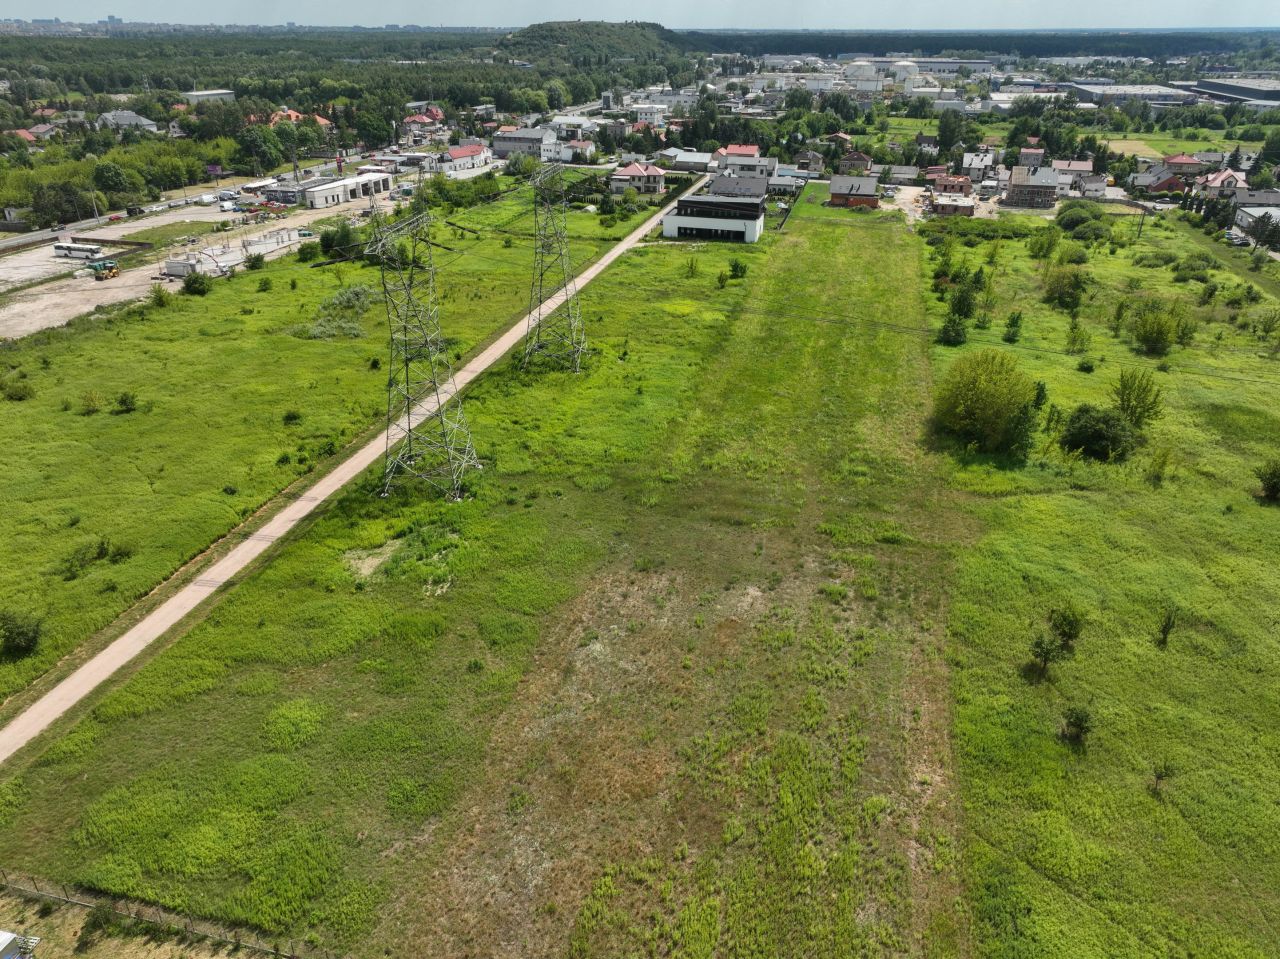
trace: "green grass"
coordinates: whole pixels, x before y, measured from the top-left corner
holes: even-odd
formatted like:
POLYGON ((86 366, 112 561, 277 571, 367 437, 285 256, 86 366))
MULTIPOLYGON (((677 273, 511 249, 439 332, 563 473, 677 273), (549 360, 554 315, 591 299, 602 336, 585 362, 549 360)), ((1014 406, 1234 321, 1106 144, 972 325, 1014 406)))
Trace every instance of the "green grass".
MULTIPOLYGON (((1180 955, 1273 956, 1276 939, 1280 777, 1266 755, 1277 705, 1275 673, 1280 658, 1274 612, 1280 605, 1280 577, 1273 559, 1277 512, 1257 502, 1252 467, 1278 449, 1280 374, 1253 325, 1280 304, 1270 295, 1241 311, 1237 327, 1221 293, 1209 306, 1198 306, 1201 283, 1175 284, 1171 270, 1135 267, 1132 256, 1162 249, 1181 257, 1204 247, 1180 225, 1149 220, 1141 242, 1110 254, 1106 246, 1092 250, 1088 267, 1096 280, 1081 310, 1097 372, 1082 374, 1064 350, 1068 317, 1042 304, 1038 271, 1021 242, 1004 242, 998 252, 994 329, 975 332, 962 350, 938 349, 939 365, 980 346, 1012 350, 1027 373, 1047 385, 1050 403, 1066 410, 1081 402, 1104 404, 1122 366, 1151 369, 1165 393, 1166 412, 1149 431, 1148 444, 1123 465, 1071 461, 1042 433, 1025 469, 960 456, 951 483, 972 496, 971 509, 987 531, 960 562, 952 593, 951 638, 957 749, 968 830, 966 872, 982 955, 1062 957, 1180 955), (1165 373, 1105 327, 1117 299, 1150 294, 1182 299, 1202 322, 1193 344, 1173 350, 1165 373), (1070 600, 1088 611, 1088 624, 1075 657, 1053 667, 1047 682, 1025 679, 1029 642, 1053 607, 1070 600), (1057 738, 1063 710, 1070 704, 1088 706, 1097 725, 1084 750, 1073 750, 1057 738), (1004 315, 1015 308, 1024 311, 1024 338, 1013 348, 998 339, 1004 315), (1159 619, 1171 604, 1182 612, 1166 649, 1157 642, 1159 619), (1168 760, 1178 772, 1156 792, 1153 770, 1168 760)), ((1209 275, 1224 291, 1260 279, 1218 246, 1219 266, 1209 275)), ((990 271, 985 244, 966 254, 990 271)), ((1129 221, 1116 229, 1132 237, 1137 224, 1129 221)), ((941 321, 942 304, 932 304, 933 323, 941 321)))
POLYGON ((144 228, 124 236, 123 239, 135 242, 148 242, 157 247, 164 247, 181 238, 202 236, 219 230, 219 223, 201 220, 175 222, 144 228))
POLYGON ((889 311, 920 325, 919 242, 892 222, 860 218, 846 231, 803 222, 754 246, 663 244, 632 252, 586 290, 582 308, 595 351, 581 376, 530 376, 504 366, 469 391, 466 410, 484 466, 467 501, 373 496, 377 476, 368 475, 217 604, 197 627, 96 703, 91 715, 11 781, 0 858, 15 867, 289 935, 305 932, 362 955, 456 955, 460 942, 498 943, 518 934, 548 951, 605 956, 646 950, 718 952, 745 941, 765 951, 854 956, 926 941, 949 953, 964 939, 954 914, 954 860, 948 813, 917 795, 914 761, 944 755, 908 701, 946 688, 917 674, 941 627, 938 592, 950 554, 934 524, 935 462, 914 444, 928 392, 928 344, 865 323, 889 311), (490 908, 487 878, 532 848, 574 865, 562 883, 538 869, 490 908), (797 287, 795 277, 816 262, 844 265, 827 285, 797 287), (715 278, 733 256, 748 264, 748 277, 720 290, 715 278), (907 865, 905 843, 916 846, 919 869, 907 865))
MULTIPOLYGON (((208 298, 176 297, 168 307, 131 308, 3 345, 0 368, 6 380, 26 379, 35 395, 22 403, 1 400, 0 439, 8 453, 0 463, 7 508, 0 512, 0 607, 29 611, 45 620, 40 649, 32 656, 0 659, 0 697, 20 690, 276 493, 375 423, 385 410, 385 374, 370 367, 372 358, 385 359, 385 320, 380 303, 364 317, 362 339, 311 340, 294 334, 310 322, 320 302, 344 284, 378 286, 378 271, 355 264, 314 270, 291 257, 217 283, 208 298), (136 394, 137 410, 123 415, 110 412, 123 391, 136 394), (261 277, 272 280, 271 292, 256 292, 261 277), (300 412, 300 422, 285 424, 284 413, 300 412), (84 416, 87 399, 102 411, 84 416)), ((456 242, 436 234, 454 249, 439 252, 444 323, 456 356, 466 355, 502 330, 528 307, 529 244, 520 238, 508 249, 498 234, 456 242)), ((573 254, 579 264, 594 258, 608 246, 594 237, 594 217, 573 214, 573 254)), ((461 215, 462 220, 486 210, 517 214, 528 205, 522 195, 461 215)))

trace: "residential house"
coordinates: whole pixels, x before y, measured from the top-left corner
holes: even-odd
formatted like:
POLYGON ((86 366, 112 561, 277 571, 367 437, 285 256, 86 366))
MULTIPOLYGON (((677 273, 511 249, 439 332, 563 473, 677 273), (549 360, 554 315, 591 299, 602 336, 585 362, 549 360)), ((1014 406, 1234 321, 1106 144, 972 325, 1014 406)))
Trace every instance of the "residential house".
POLYGON ((1206 169, 1220 169, 1225 163, 1228 157, 1225 153, 1218 151, 1202 151, 1190 154, 1197 160, 1204 164, 1206 169))
POLYGON ((31 111, 33 116, 45 120, 50 120, 58 114, 58 110, 51 107, 38 108, 31 111))
POLYGON ((1246 231, 1251 230, 1257 222, 1265 217, 1269 217, 1272 223, 1280 221, 1280 210, 1273 206, 1249 206, 1245 207, 1238 207, 1235 212, 1234 221, 1235 225, 1246 231))
POLYGON ((1036 147, 1026 147, 1019 150, 1018 164, 1030 168, 1037 168, 1043 165, 1045 157, 1045 149, 1036 147))
POLYGON ((22 129, 4 131, 8 134, 15 136, 29 144, 35 144, 38 138, 28 130, 22 129))
POLYGON ((768 176, 775 175, 778 164, 777 158, 756 156, 746 156, 731 154, 721 159, 719 166, 721 170, 737 175, 750 174, 768 176))
POLYGON ((921 170, 915 166, 872 164, 866 173, 892 185, 914 185, 921 175, 921 170))
MULTIPOLYGON (((803 177, 778 172, 780 173, 767 178, 768 192, 772 194, 798 195, 808 181, 803 177)), ((780 167, 780 171, 784 169, 780 167)))
POLYGON ((642 194, 665 194, 665 171, 660 167, 648 163, 634 162, 623 167, 616 169, 610 177, 610 193, 620 194, 629 189, 635 189, 642 194))
POLYGON ((568 115, 557 115, 548 124, 557 134, 559 138, 569 140, 580 140, 591 136, 598 132, 600 124, 596 121, 587 117, 568 115))
POLYGON ((830 205, 840 207, 858 207, 875 208, 879 206, 878 183, 877 178, 866 176, 837 176, 832 177, 830 184, 830 205))
POLYGON ((851 135, 843 132, 836 132, 823 137, 824 142, 836 144, 842 148, 846 148, 850 146, 853 139, 851 135))
POLYGON ((158 124, 130 110, 123 109, 110 111, 99 115, 97 122, 97 130, 107 128, 118 131, 128 128, 138 129, 147 132, 154 133, 158 131, 158 124))
POLYGON ((1237 188, 1247 187, 1247 177, 1245 173, 1226 169, 1200 176, 1195 180, 1193 192, 1216 198, 1234 198, 1237 188))
POLYGON ((706 172, 710 167, 713 161, 713 154, 706 152, 690 151, 672 147, 659 152, 656 158, 668 164, 672 170, 683 171, 706 172))
POLYGON ((441 168, 451 171, 458 171, 483 167, 488 165, 492 159, 491 151, 484 144, 474 143, 472 144, 452 146, 440 157, 441 168))
POLYGON ((1133 174, 1129 179, 1129 183, 1132 189, 1136 191, 1153 193, 1182 191, 1184 186, 1182 179, 1167 168, 1162 165, 1155 165, 1140 173, 1133 174))
POLYGON ((815 151, 807 150, 796 153, 792 160, 799 169, 821 172, 825 170, 826 164, 826 157, 822 154, 815 151))
POLYGON ((760 147, 755 144, 730 144, 716 151, 717 156, 726 157, 732 156, 743 157, 760 157, 760 147))
POLYGON ((59 129, 51 123, 41 123, 33 126, 28 129, 29 134, 37 140, 47 140, 59 132, 59 129))
POLYGON ((1164 158, 1162 165, 1175 175, 1183 176, 1199 174, 1209 166, 1193 156, 1184 153, 1164 158))
POLYGON ((936 155, 939 151, 939 144, 937 135, 931 134, 917 133, 915 137, 915 143, 919 152, 924 155, 931 156, 936 155))
POLYGON ((712 195, 746 197, 762 196, 768 193, 769 185, 769 177, 755 175, 747 175, 737 176, 721 174, 712 179, 707 189, 707 193, 712 195))
POLYGON ((555 144, 556 138, 554 131, 548 128, 524 128, 511 131, 500 130, 492 137, 492 151, 495 158, 503 159, 513 154, 526 155, 541 159, 545 145, 555 144))
POLYGON ((837 165, 838 173, 844 175, 867 172, 873 164, 872 158, 867 154, 857 151, 852 151, 843 155, 837 165))
POLYGON ((636 104, 633 108, 638 122, 651 127, 657 127, 662 125, 668 109, 664 104, 636 104))
POLYGON ((976 201, 970 197, 956 194, 939 194, 935 193, 931 202, 931 212, 938 216, 974 216, 976 211, 976 201))
POLYGON ((678 238, 733 241, 755 243, 763 233, 766 195, 762 193, 756 196, 735 196, 704 194, 680 197, 675 210, 662 219, 663 237, 678 238))
POLYGON ((1280 189, 1260 190, 1255 191, 1244 188, 1237 188, 1235 195, 1235 202, 1238 207, 1273 207, 1280 206, 1280 189))
POLYGON ((1061 159, 1056 159, 1051 161, 1051 166, 1061 173, 1066 173, 1074 175, 1081 174, 1089 174, 1093 172, 1093 161, 1088 159, 1081 160, 1061 159))
POLYGON ((971 196, 973 189, 972 181, 969 176, 962 175, 956 176, 943 174, 935 178, 933 182, 933 190, 935 195, 950 195, 971 196))
POLYGON ((1058 195, 1058 173, 1050 167, 1031 167, 1019 165, 1012 168, 1005 200, 1006 205, 1018 207, 1043 208, 1052 208, 1056 203, 1058 195))
POLYGON ((1092 173, 1082 174, 1077 173, 1072 180, 1072 189, 1086 199, 1103 199, 1106 195, 1106 188, 1108 184, 1108 178, 1106 174, 1096 174, 1092 173))
POLYGON ((988 177, 991 170, 996 166, 998 158, 995 152, 988 150, 980 150, 976 152, 966 152, 963 156, 961 167, 962 173, 975 182, 980 182, 988 177))

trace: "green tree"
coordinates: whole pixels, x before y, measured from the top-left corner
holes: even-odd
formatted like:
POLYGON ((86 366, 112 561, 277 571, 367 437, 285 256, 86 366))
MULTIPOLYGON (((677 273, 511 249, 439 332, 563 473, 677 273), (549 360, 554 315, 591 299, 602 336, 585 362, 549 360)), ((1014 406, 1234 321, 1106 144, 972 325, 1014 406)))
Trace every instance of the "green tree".
POLYGON ((1116 408, 1128 423, 1136 430, 1142 431, 1147 424, 1161 416, 1163 410, 1162 391, 1156 384, 1150 370, 1126 369, 1121 371, 1118 381, 1112 388, 1113 401, 1116 408))
POLYGON ((984 452, 1026 455, 1034 428, 1036 389, 1034 382, 1020 371, 1015 360, 1006 353, 990 349, 959 356, 939 381, 934 398, 934 415, 938 425, 967 443, 973 443, 984 452))

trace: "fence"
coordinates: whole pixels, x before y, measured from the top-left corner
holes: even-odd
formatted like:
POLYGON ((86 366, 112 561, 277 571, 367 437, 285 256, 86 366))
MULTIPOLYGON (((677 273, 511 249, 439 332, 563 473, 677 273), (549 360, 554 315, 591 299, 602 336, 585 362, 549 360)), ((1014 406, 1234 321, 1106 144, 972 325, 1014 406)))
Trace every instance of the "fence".
POLYGON ((163 936, 204 940, 283 959, 350 959, 345 955, 295 939, 268 939, 258 932, 222 925, 148 904, 100 895, 64 884, 13 873, 0 868, 0 887, 26 898, 58 902, 88 909, 98 908, 107 904, 115 915, 149 926, 163 936))

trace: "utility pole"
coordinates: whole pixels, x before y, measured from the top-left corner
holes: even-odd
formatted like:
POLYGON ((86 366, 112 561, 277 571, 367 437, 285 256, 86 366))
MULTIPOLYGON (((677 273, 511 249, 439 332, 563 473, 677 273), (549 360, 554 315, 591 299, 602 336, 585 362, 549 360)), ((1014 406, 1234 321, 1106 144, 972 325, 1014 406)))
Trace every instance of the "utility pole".
POLYGON ((394 224, 375 215, 372 236, 364 252, 378 257, 389 327, 390 367, 388 372, 387 439, 382 496, 388 496, 392 489, 421 479, 454 500, 461 498, 466 471, 480 466, 459 398, 454 393, 453 374, 440 324, 435 272, 430 237, 431 215, 427 211, 394 224), (421 411, 423 404, 435 404, 430 412, 421 411))
POLYGON ((562 164, 554 163, 541 166, 532 178, 534 217, 534 262, 523 364, 527 367, 535 359, 545 361, 547 365, 579 372, 587 344, 569 251, 566 222, 566 186, 562 164), (561 302, 552 309, 544 309, 545 300, 559 292, 563 293, 561 302))

